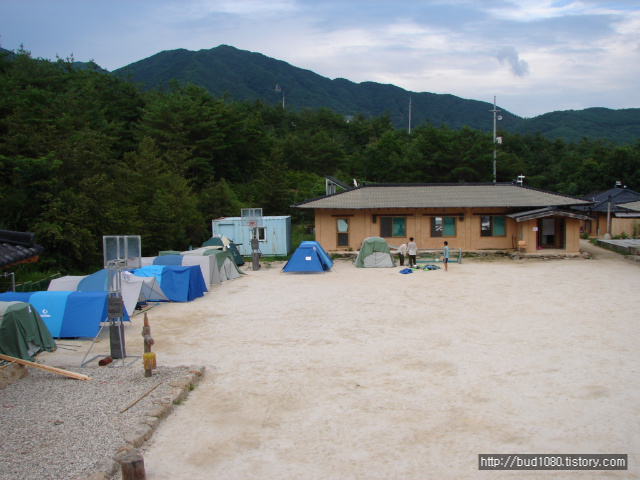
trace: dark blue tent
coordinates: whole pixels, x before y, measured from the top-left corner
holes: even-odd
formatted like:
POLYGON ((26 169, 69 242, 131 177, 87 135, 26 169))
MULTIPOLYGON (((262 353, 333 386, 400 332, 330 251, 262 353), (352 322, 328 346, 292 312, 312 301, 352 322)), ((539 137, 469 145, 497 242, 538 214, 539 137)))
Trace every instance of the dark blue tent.
POLYGON ((283 267, 282 272, 287 273, 312 273, 317 272, 321 273, 331 269, 333 262, 329 256, 317 241, 303 241, 292 255, 287 264, 283 267))
MULTIPOLYGON (((30 303, 37 311, 54 338, 89 337, 95 337, 99 330, 101 322, 107 321, 107 304, 108 292, 48 291, 39 292, 11 292, 0 294, 0 301, 6 302, 15 301, 30 303)), ((125 310, 123 320, 129 322, 129 318, 125 310)))
POLYGON ((142 267, 131 272, 135 275, 142 277, 155 277, 164 294, 170 301, 179 302, 186 302, 202 296, 207 292, 207 286, 204 281, 201 269, 198 265, 185 266, 169 265, 151 265, 142 267))

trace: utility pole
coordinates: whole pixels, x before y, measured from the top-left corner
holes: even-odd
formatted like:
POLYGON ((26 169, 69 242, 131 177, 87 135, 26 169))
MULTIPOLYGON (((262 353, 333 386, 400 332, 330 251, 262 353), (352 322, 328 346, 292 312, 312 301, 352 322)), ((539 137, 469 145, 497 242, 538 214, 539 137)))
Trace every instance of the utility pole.
POLYGON ((494 96, 494 105, 492 110, 489 111, 493 113, 493 141, 494 145, 493 160, 493 182, 495 183, 497 180, 497 141, 496 134, 497 124, 497 120, 502 118, 497 116, 497 113, 501 111, 496 108, 496 96, 494 96))
POLYGON ((276 84, 274 91, 282 93, 282 108, 284 111, 285 107, 285 95, 284 91, 280 85, 278 84, 276 84))
POLYGON ((409 116, 408 129, 408 133, 411 134, 411 125, 412 107, 412 99, 410 96, 409 111, 409 116))

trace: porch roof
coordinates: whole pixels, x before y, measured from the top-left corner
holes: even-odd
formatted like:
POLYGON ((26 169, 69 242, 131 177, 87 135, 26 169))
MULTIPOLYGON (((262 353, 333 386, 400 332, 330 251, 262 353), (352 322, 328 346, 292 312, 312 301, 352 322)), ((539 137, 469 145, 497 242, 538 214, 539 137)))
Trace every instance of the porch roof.
POLYGON ((384 208, 469 208, 496 207, 523 208, 559 206, 590 206, 592 202, 574 197, 509 183, 491 183, 459 184, 367 184, 345 191, 312 199, 297 203, 293 207, 309 209, 361 209, 384 208))
POLYGON ((550 208, 545 208, 510 214, 506 216, 513 218, 518 222, 529 220, 554 216, 560 216, 585 220, 589 220, 593 218, 593 216, 575 211, 562 210, 557 208, 549 207, 550 208))

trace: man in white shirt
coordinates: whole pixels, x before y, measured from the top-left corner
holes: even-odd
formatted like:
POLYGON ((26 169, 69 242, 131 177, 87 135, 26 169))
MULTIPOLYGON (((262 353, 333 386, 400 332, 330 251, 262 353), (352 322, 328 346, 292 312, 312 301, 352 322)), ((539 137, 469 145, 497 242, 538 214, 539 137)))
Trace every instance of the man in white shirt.
POLYGON ((409 259, 409 267, 411 268, 417 266, 417 259, 416 261, 417 253, 417 245, 414 241, 414 237, 410 237, 409 242, 407 245, 407 251, 409 259))

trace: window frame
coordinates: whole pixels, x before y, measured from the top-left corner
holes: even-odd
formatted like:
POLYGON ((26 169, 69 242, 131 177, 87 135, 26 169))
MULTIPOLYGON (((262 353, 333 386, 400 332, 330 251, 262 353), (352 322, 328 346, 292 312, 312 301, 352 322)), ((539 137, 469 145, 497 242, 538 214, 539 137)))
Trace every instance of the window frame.
POLYGON ((337 217, 336 220, 336 247, 349 247, 349 217, 337 217), (342 231, 340 230, 339 223, 340 221, 344 221, 346 225, 346 230, 342 231))
POLYGON ((432 215, 430 223, 430 236, 433 238, 457 238, 457 220, 456 216, 448 216, 444 215, 440 216, 436 215, 432 215), (447 227, 453 227, 453 234, 445 234, 447 227), (439 231, 437 223, 438 219, 441 219, 441 226, 439 231), (448 223, 445 219, 452 219, 448 223))
POLYGON ((507 237, 506 216, 502 215, 481 215, 480 220, 480 237, 507 237), (503 234, 496 234, 495 231, 496 224, 495 219, 497 218, 501 218, 502 222, 503 234), (483 226, 486 218, 489 218, 489 230, 483 230, 483 226), (490 232, 485 234, 486 231, 490 232))
POLYGON ((259 242, 266 242, 266 227, 262 226, 258 227, 254 227, 252 230, 252 238, 257 238, 259 242))
POLYGON ((380 238, 402 238, 406 237, 406 216, 398 215, 399 216, 390 215, 380 216, 380 238), (402 220, 402 233, 396 234, 396 220, 402 220), (391 231, 391 235, 385 235, 388 230, 383 231, 384 225, 382 224, 388 221, 391 221, 389 226, 391 231))

